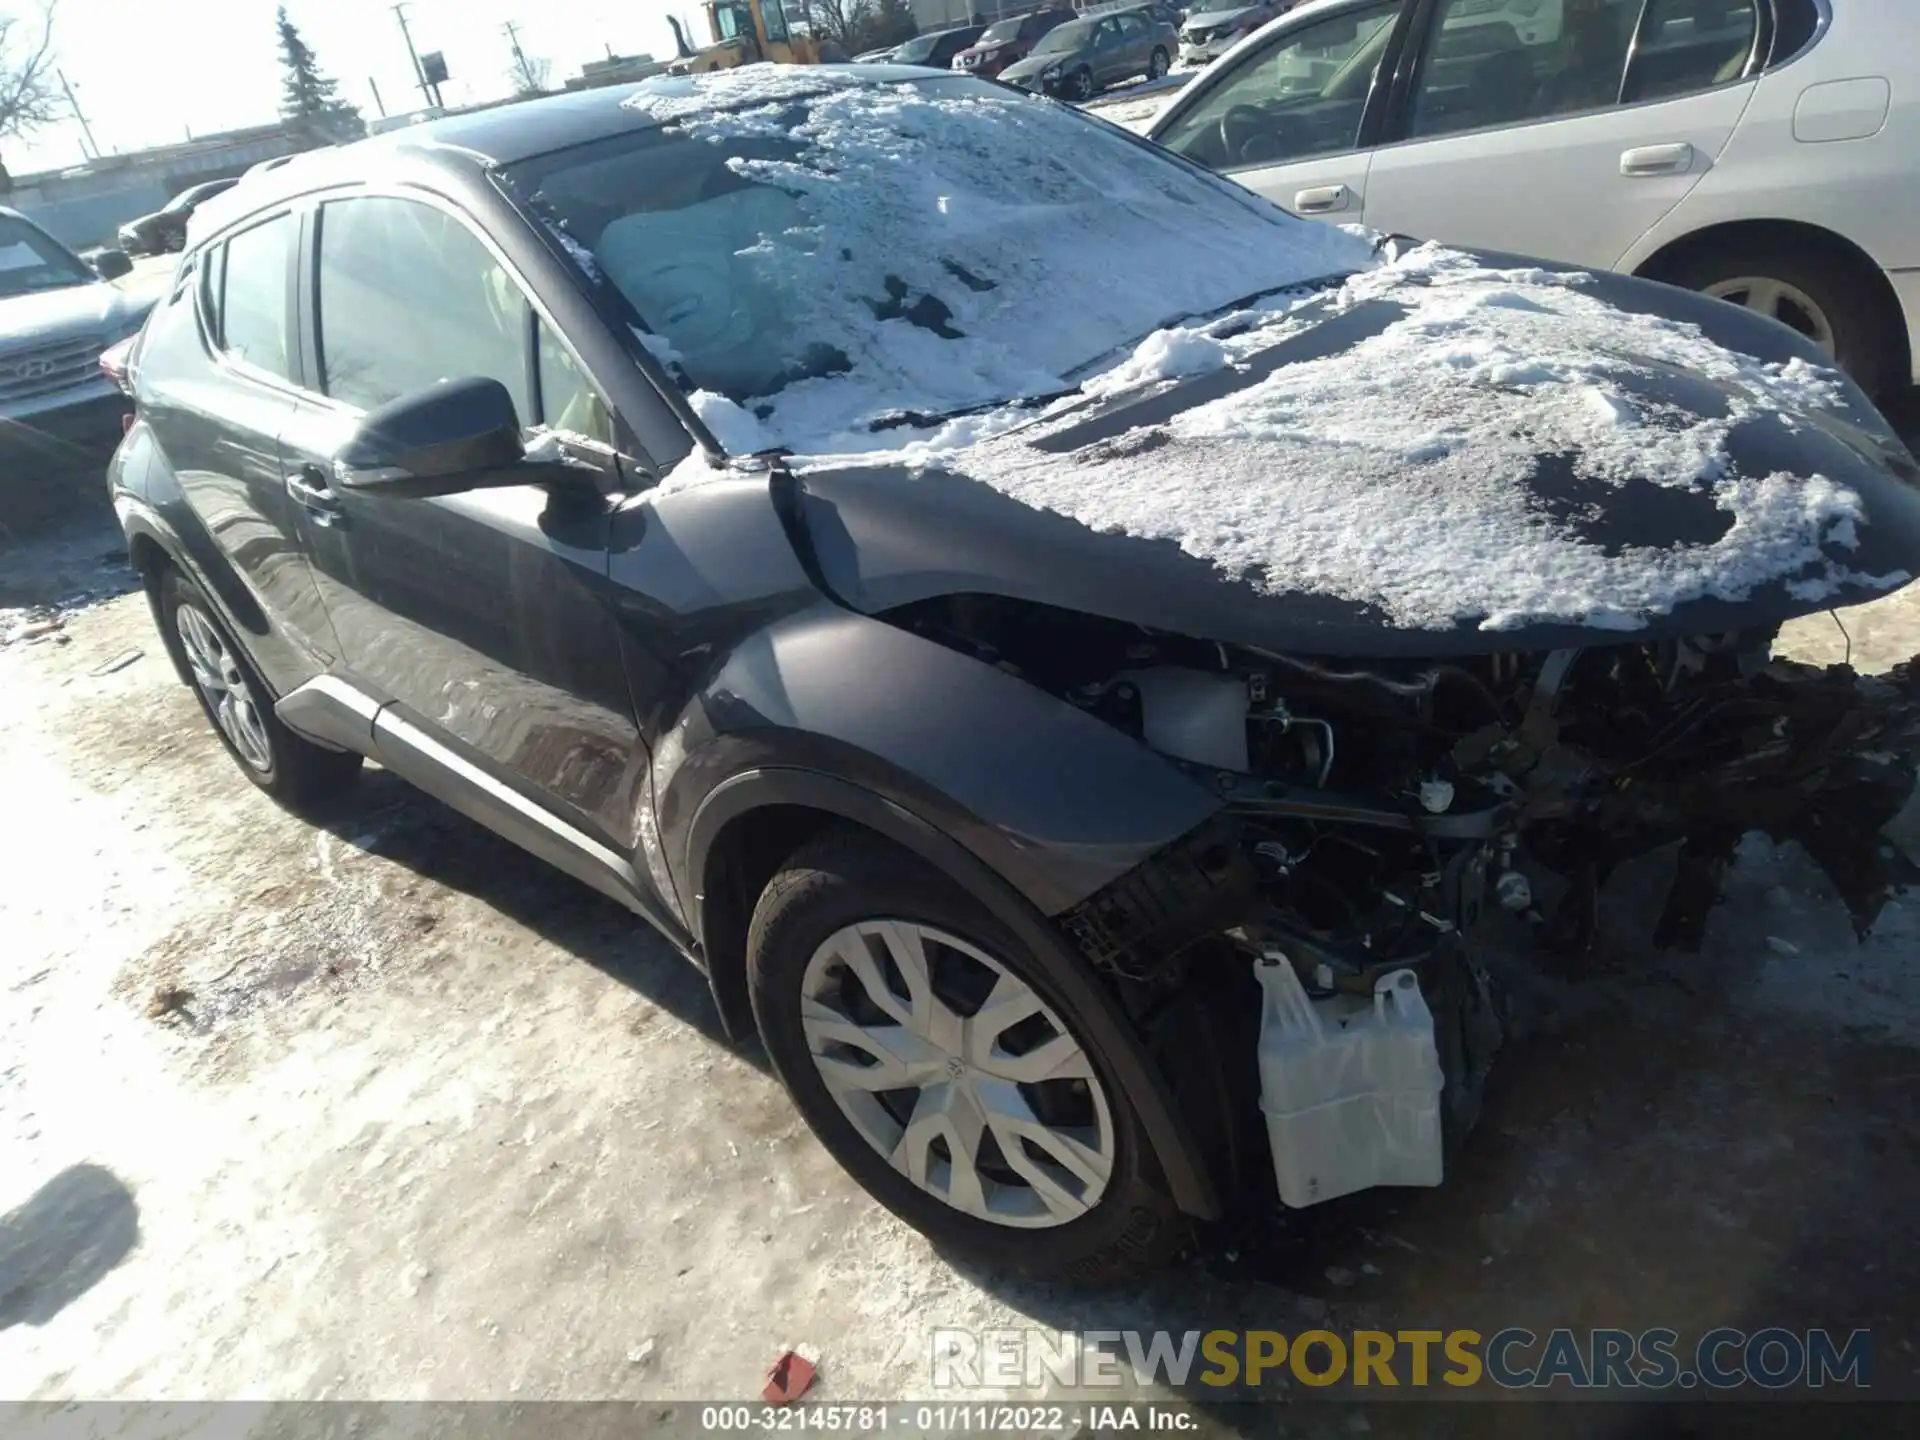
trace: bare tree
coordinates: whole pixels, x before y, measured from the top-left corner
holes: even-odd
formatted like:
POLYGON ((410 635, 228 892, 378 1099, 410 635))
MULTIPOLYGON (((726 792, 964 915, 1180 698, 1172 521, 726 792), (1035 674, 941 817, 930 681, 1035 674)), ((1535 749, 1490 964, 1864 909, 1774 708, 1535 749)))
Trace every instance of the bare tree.
POLYGON ((551 68, 551 62, 544 58, 525 55, 516 44, 514 59, 509 71, 509 77, 516 93, 525 96, 536 96, 544 92, 551 68))
POLYGON ((55 70, 53 44, 55 3, 48 3, 36 22, 0 14, 0 139, 22 136, 64 117, 66 108, 55 70))
POLYGON ((836 41, 850 52, 854 49, 853 42, 871 13, 870 0, 808 0, 807 23, 815 36, 836 41))

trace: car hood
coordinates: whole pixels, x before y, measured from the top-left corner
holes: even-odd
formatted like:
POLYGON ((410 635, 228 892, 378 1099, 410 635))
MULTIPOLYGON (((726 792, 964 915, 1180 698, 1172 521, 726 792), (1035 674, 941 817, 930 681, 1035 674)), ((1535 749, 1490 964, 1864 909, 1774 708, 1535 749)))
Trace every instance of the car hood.
POLYGON ((1221 10, 1190 14, 1183 24, 1183 30, 1212 30, 1256 14, 1261 7, 1255 5, 1221 10))
POLYGON ((135 299, 109 283, 95 281, 27 295, 0 299, 0 349, 94 335, 110 341, 128 332, 142 321, 154 302, 151 298, 135 299))
POLYGON ((1059 62, 1070 63, 1079 58, 1079 51, 1057 51, 1041 54, 1030 53, 1009 65, 1001 72, 1001 79, 1015 81, 1036 77, 1050 65, 1059 62))
POLYGON ((1494 278, 1472 287, 1342 287, 1289 310, 1283 338, 1201 373, 1081 396, 984 444, 931 454, 793 461, 807 543, 825 589, 865 614, 949 593, 1002 595, 1204 639, 1311 655, 1440 656, 1606 643, 1754 628, 1890 592, 1920 571, 1920 468, 1865 396, 1795 333, 1738 307, 1658 284, 1496 256, 1450 252, 1494 278), (1578 310, 1549 330, 1593 351, 1595 380, 1554 380, 1567 413, 1542 412, 1546 382, 1524 355, 1484 353, 1474 316, 1577 302, 1578 310), (1464 419, 1449 412, 1458 374, 1474 365, 1464 419), (1373 424, 1407 447, 1382 459, 1373 424), (1283 412, 1270 397, 1297 377, 1300 389, 1283 412), (1376 351, 1401 366, 1391 378, 1370 368, 1376 351))

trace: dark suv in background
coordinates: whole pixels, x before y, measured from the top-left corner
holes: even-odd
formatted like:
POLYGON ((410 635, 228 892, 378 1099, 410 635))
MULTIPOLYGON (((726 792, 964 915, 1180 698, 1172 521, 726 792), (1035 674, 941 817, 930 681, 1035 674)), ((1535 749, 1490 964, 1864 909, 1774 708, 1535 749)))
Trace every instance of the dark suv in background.
POLYGON ((906 41, 892 51, 888 58, 890 63, 944 69, 949 67, 954 56, 973 44, 986 28, 975 24, 920 34, 906 41))
POLYGON ((1037 11, 997 21, 987 27, 973 43, 955 55, 951 63, 952 69, 984 78, 995 78, 1010 65, 1026 57, 1038 41, 1057 26, 1075 19, 1077 14, 1069 7, 1037 11))
POLYGON ((103 352, 138 330, 152 304, 105 282, 128 274, 131 261, 118 249, 99 252, 91 265, 21 213, 0 207, 0 523, 11 529, 54 517, 81 495, 98 505, 98 474, 120 438, 129 403, 99 366, 103 352))
POLYGON ((156 254, 184 249, 188 224, 198 206, 237 185, 238 177, 203 182, 179 193, 160 210, 130 221, 120 227, 118 237, 121 247, 131 254, 156 254))

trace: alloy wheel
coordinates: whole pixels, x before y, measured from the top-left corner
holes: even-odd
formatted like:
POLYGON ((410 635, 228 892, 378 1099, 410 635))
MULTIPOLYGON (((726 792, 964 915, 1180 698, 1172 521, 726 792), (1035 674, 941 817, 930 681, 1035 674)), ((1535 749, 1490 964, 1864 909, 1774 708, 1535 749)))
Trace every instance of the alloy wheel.
POLYGON ((1089 100, 1095 91, 1091 72, 1083 66, 1073 74, 1073 99, 1080 101, 1089 100))
POLYGON ((1712 297, 1722 299, 1782 322, 1812 341, 1831 357, 1838 353, 1832 324, 1825 312, 1805 291, 1784 281, 1770 277, 1742 276, 1720 281, 1706 287, 1704 293, 1712 297))
POLYGON ((267 732, 242 669, 210 619, 195 604, 183 603, 176 608, 174 624, 195 682, 223 734, 246 764, 265 775, 272 770, 271 750, 267 732))
POLYGON ((1164 51, 1157 49, 1152 52, 1147 73, 1149 80, 1156 80, 1163 77, 1170 67, 1170 61, 1164 51))
POLYGON ((1010 1227, 1042 1228, 1066 1224, 1092 1211, 1106 1191, 1115 1163, 1115 1131, 1105 1090, 1083 1046, 1050 1007, 1005 965, 967 942, 928 925, 902 920, 870 920, 835 931, 810 957, 802 983, 802 1026, 814 1065, 837 1106, 867 1142, 919 1188, 969 1216, 1010 1227))

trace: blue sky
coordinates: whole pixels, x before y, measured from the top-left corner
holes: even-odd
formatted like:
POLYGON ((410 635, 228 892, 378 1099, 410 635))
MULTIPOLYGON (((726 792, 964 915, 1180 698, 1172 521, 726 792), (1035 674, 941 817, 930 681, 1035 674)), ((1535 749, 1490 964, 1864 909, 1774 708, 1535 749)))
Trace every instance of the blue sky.
MULTIPOLYGON (((59 59, 103 151, 128 150, 276 118, 280 77, 274 26, 275 0, 60 0, 55 28, 59 59)), ((606 52, 672 54, 669 10, 692 22, 696 39, 705 34, 697 0, 410 0, 406 14, 419 50, 444 52, 452 76, 442 91, 450 105, 508 94, 511 56, 502 23, 516 21, 526 53, 552 62, 552 84, 606 52)), ((373 117, 372 79, 391 114, 416 108, 422 103, 389 0, 289 0, 289 13, 344 96, 373 117)), ((78 126, 68 123, 0 144, 0 155, 15 174, 76 164, 83 158, 78 126)), ((40 0, 0 0, 0 12, 30 18, 40 0)))

